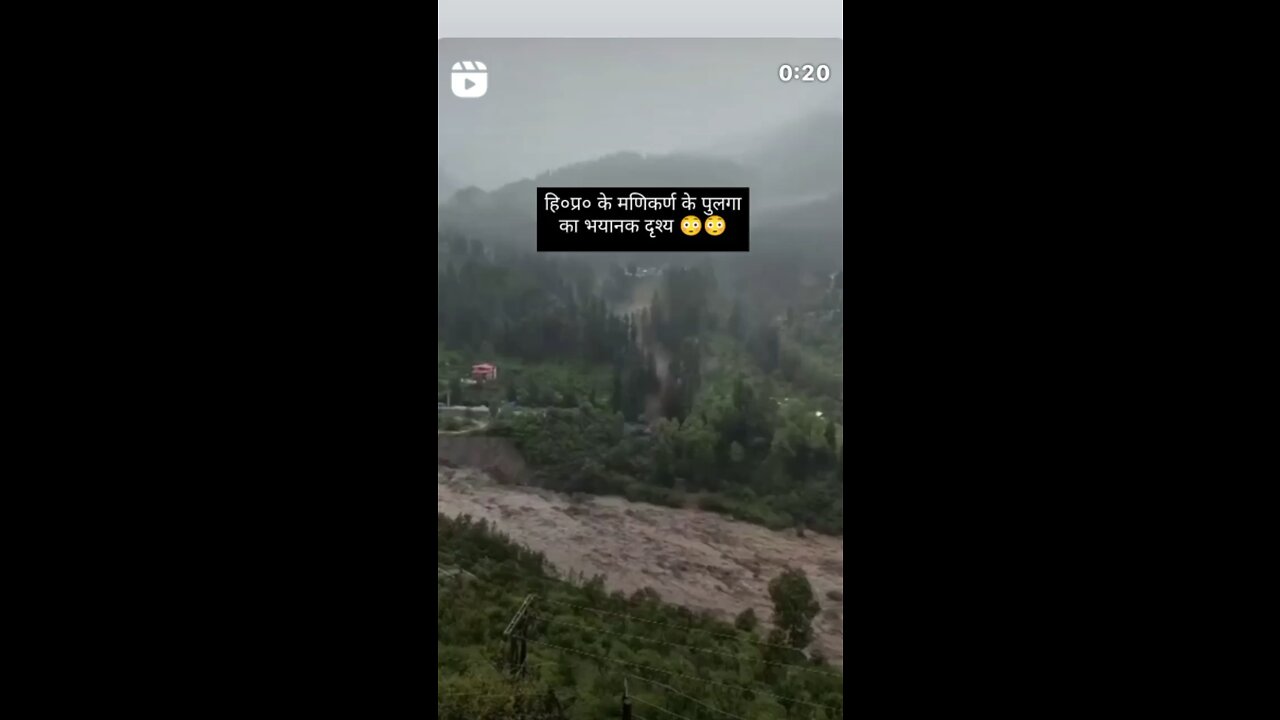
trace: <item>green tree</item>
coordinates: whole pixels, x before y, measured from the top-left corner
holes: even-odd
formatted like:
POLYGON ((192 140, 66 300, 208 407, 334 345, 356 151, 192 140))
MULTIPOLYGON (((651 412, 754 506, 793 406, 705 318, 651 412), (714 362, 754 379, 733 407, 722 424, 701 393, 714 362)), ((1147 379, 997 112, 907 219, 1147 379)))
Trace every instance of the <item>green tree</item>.
POLYGON ((720 481, 716 458, 716 450, 719 440, 718 435, 698 416, 690 418, 681 425, 679 439, 679 449, 682 456, 681 475, 691 481, 696 489, 718 489, 720 481))
POLYGON ((781 340, 778 328, 770 326, 761 328, 753 340, 752 347, 758 363, 765 373, 772 373, 780 368, 781 340))
POLYGON ((739 630, 745 632, 754 632, 759 625, 759 621, 754 609, 749 608, 739 614, 735 620, 735 627, 739 630))
POLYGON ((782 632, 788 646, 795 648, 806 648, 813 640, 812 623, 820 611, 820 607, 815 598, 813 589, 803 569, 793 569, 787 571, 770 583, 769 592, 774 604, 773 625, 782 632))
POLYGON ((622 367, 619 365, 614 368, 612 393, 611 402, 611 409, 616 413, 625 413, 625 407, 623 395, 623 390, 622 367))
MULTIPOLYGON (((697 674, 769 693, 769 697, 710 687, 698 698, 725 715, 759 720, 788 717, 794 720, 818 720, 828 705, 827 718, 840 718, 844 682, 835 668, 803 677, 787 666, 810 666, 803 653, 741 642, 742 631, 711 616, 664 604, 656 592, 647 589, 629 597, 608 591, 598 577, 585 585, 553 578, 544 557, 512 543, 483 521, 438 516, 438 572, 437 657, 437 718, 451 720, 593 720, 618 716, 619 690, 624 680, 616 662, 635 662, 670 673, 697 674), (503 650, 494 640, 494 626, 501 627, 529 593, 566 603, 539 603, 534 614, 538 637, 567 650, 565 654, 532 647, 530 671, 517 682, 500 670, 503 650), (655 650, 650 646, 611 640, 602 647, 599 633, 568 627, 585 623, 603 630, 626 632, 615 620, 585 620, 574 611, 575 604, 704 633, 697 646, 708 651, 683 652, 678 644, 655 650), (578 652, 607 657, 610 662, 587 663, 574 660, 578 652)), ((664 696, 662 704, 683 718, 710 718, 706 707, 674 694, 664 696)), ((768 635, 769 644, 786 645, 787 636, 779 630, 768 635)), ((751 613, 744 613, 736 627, 751 623, 751 613)), ((565 421, 584 413, 563 413, 565 421)))
POLYGON ((728 325, 727 329, 731 336, 738 340, 744 339, 745 335, 745 321, 743 317, 743 309, 740 301, 735 301, 728 321, 728 325))
POLYGON ((671 487, 675 478, 679 440, 680 422, 673 420, 660 420, 654 429, 653 444, 654 473, 656 482, 665 487, 671 487))

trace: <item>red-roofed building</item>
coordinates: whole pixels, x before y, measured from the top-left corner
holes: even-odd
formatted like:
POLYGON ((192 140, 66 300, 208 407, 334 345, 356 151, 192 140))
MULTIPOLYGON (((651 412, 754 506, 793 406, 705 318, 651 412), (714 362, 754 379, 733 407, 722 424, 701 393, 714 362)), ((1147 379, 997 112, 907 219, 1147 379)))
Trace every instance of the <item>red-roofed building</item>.
POLYGON ((472 379, 478 382, 493 381, 498 380, 498 370, 496 366, 491 364, 480 364, 473 366, 472 372, 472 379))

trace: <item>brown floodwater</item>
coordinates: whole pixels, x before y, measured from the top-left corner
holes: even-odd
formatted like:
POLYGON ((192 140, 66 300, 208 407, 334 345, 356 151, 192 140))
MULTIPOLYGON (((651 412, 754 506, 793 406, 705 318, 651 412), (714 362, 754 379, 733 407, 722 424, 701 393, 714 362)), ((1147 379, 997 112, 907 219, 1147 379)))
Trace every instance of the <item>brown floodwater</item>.
POLYGON ((562 575, 605 576, 607 588, 629 594, 649 586, 667 602, 709 612, 729 620, 749 607, 766 623, 773 612, 767 589, 769 581, 789 568, 802 568, 808 575, 823 610, 815 621, 816 646, 834 665, 843 666, 843 539, 817 535, 800 538, 793 532, 777 532, 699 510, 665 508, 612 497, 571 498, 563 494, 522 486, 501 486, 481 471, 438 468, 438 512, 447 516, 467 515, 485 519, 517 542, 544 554, 562 575))

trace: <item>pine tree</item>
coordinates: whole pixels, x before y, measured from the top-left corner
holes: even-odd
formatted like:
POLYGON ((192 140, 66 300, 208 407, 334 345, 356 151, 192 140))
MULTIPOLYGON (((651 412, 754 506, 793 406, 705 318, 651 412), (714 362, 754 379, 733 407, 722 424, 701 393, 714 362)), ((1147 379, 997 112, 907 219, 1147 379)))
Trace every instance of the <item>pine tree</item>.
POLYGON ((623 393, 623 376, 621 364, 615 365, 613 377, 613 392, 610 407, 616 413, 624 413, 625 407, 623 393))
POLYGON ((735 301, 728 321, 728 325, 727 329, 731 336, 741 341, 745 335, 745 322, 743 316, 743 309, 740 301, 735 301))

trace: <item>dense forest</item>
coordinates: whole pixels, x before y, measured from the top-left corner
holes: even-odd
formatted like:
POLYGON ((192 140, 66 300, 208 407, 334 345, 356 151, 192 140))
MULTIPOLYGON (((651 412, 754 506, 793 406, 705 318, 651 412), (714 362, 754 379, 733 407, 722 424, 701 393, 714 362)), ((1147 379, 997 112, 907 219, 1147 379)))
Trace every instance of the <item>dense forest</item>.
POLYGON ((624 691, 628 693, 636 718, 680 717, 692 720, 732 717, 748 719, 829 720, 843 717, 843 674, 815 655, 795 649, 809 646, 818 607, 804 573, 789 571, 769 585, 775 613, 766 619, 747 611, 732 625, 663 603, 652 589, 629 596, 606 593, 601 577, 577 584, 552 577, 545 559, 492 532, 484 523, 438 516, 437 716, 439 720, 597 720, 620 717, 624 691))
POLYGON ((831 534, 843 534, 843 272, 825 276, 776 318, 722 288, 720 275, 707 264, 642 269, 615 263, 603 268, 586 260, 557 259, 488 246, 456 236, 441 236, 438 245, 438 400, 491 407, 495 419, 486 432, 513 438, 546 487, 563 491, 616 495, 671 506, 695 506, 775 528, 800 527, 831 534), (462 385, 469 358, 503 367, 499 380, 478 386, 462 385))

